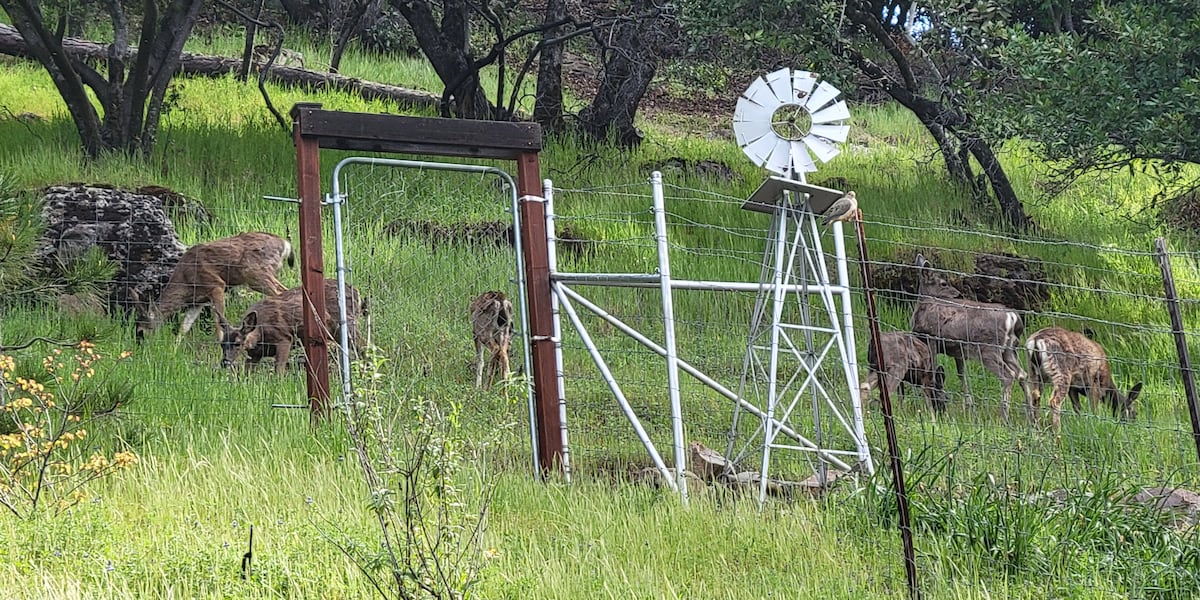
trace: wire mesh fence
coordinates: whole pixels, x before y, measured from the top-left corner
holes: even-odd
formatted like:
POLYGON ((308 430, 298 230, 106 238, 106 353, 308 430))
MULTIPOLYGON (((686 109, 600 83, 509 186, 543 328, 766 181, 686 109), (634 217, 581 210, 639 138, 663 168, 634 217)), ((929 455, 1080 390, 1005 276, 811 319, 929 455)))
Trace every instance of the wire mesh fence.
MULTIPOLYGON (((982 578, 981 572, 1031 571, 1086 551, 1091 560, 1108 560, 1144 587, 1183 578, 1189 554, 1177 551, 1154 572, 1138 572, 1119 554, 1124 535, 1146 535, 1118 520, 1138 493, 1200 486, 1200 467, 1180 360, 1163 296, 1163 274, 1150 240, 1121 247, 990 233, 875 216, 868 209, 865 225, 883 331, 910 333, 921 298, 922 275, 939 279, 942 298, 955 307, 974 301, 1002 305, 967 317, 958 336, 936 326, 921 332, 931 348, 965 355, 962 371, 946 353, 936 357, 947 405, 931 407, 914 377, 894 400, 899 443, 913 503, 919 565, 924 576, 982 578), (995 340, 1006 340, 1020 372, 1007 387, 1013 399, 1006 419, 1002 412, 1003 383, 979 358, 996 348, 995 340), (1104 360, 1068 361, 1080 353, 1030 343, 1066 337, 1075 347, 1103 347, 1104 360), (1045 379, 1036 413, 1027 408, 1027 394, 1039 378, 1045 379), (1048 416, 1055 402, 1063 413, 1057 428, 1048 416), (1044 376, 1036 377, 1030 346, 1044 376)), ((480 428, 509 427, 512 468, 528 468, 529 413, 519 384, 476 390, 470 302, 483 292, 498 289, 519 303, 510 192, 490 176, 358 164, 344 173, 347 278, 368 303, 361 336, 390 360, 388 375, 401 394, 443 397, 461 407, 466 423, 480 428)), ((652 462, 637 429, 670 465, 672 421, 663 353, 630 335, 626 327, 661 345, 666 330, 659 286, 576 285, 573 317, 564 314, 562 371, 573 475, 623 480, 652 462)), ((673 291, 678 358, 732 392, 744 395, 751 327, 768 244, 769 216, 741 209, 744 199, 668 183, 666 197, 671 275, 675 280, 741 282, 748 287, 719 291, 699 285, 673 291)), ((296 361, 283 377, 261 369, 250 377, 221 369, 215 321, 204 316, 179 344, 167 330, 149 335, 133 359, 143 363, 117 367, 111 381, 120 382, 125 369, 167 400, 150 411, 128 406, 128 414, 159 418, 168 413, 237 416, 247 402, 304 404, 304 384, 296 361)), ((560 272, 656 275, 658 267, 649 185, 555 188, 557 268, 560 272)), ((724 393, 685 374, 680 383, 685 440, 742 455, 743 468, 756 469, 753 439, 759 420, 745 416, 734 425, 734 404, 724 393)), ((296 243, 294 204, 249 199, 213 205, 204 217, 188 211, 172 215, 181 241, 189 246, 250 230, 268 231, 296 243)), ((56 333, 67 339, 110 328, 133 348, 134 318, 65 317, 61 298, 29 305, 4 320, 4 341, 56 333)), ((1184 329, 1191 334, 1200 319, 1200 264, 1195 254, 1175 252, 1173 272, 1184 329)), ((859 264, 850 267, 859 379, 868 374, 868 334, 859 264)), ((866 438, 876 465, 884 465, 883 420, 872 393, 865 407, 866 438)), ((263 294, 238 287, 224 291, 227 319, 236 325, 263 294)), ((811 454, 782 453, 771 472, 782 479, 800 475, 811 467, 811 454)), ((840 365, 826 362, 813 378, 849 397, 840 365)), ((876 510, 888 520, 891 500, 873 483, 866 488, 876 510)), ((332 222, 325 219, 325 273, 335 274, 332 222)), ((286 288, 299 286, 298 271, 285 265, 276 276, 286 288)), ((523 343, 512 343, 512 364, 519 377, 526 363, 523 343)), ((811 432, 819 424, 801 408, 797 427, 811 432)), ((804 321, 803 306, 788 305, 785 320, 804 321)), ((61 296, 84 296, 89 290, 66 288, 61 296)))
MULTIPOLYGON (((911 377, 893 400, 899 443, 914 508, 918 562, 923 577, 990 578, 994 573, 1033 572, 1089 548, 1088 560, 1110 560, 1125 572, 1099 589, 1146 588, 1187 577, 1188 553, 1174 553, 1148 572, 1121 557, 1121 535, 1104 537, 1122 526, 1142 536, 1162 522, 1154 498, 1200 483, 1200 470, 1183 376, 1163 292, 1163 273, 1149 238, 1140 248, 1004 235, 895 219, 877 219, 868 212, 865 223, 882 329, 897 334, 919 330, 937 356, 932 366, 946 406, 933 406, 922 393, 920 377, 911 377), (954 309, 925 324, 916 323, 923 274, 943 286, 926 285, 954 309), (1006 416, 1001 403, 1005 386, 1012 400, 1006 416), (1135 527, 1130 520, 1151 513, 1149 520, 1135 527)), ((564 333, 564 373, 573 471, 623 478, 650 464, 644 445, 583 346, 595 345, 648 438, 669 463, 670 429, 665 366, 661 355, 594 314, 581 314, 589 342, 570 330, 564 333)), ((761 281, 769 218, 741 210, 742 199, 668 184, 670 270, 676 280, 761 281)), ((581 252, 559 259, 559 271, 654 274, 657 267, 647 185, 555 189, 558 232, 581 252)), ((735 390, 744 372, 755 292, 675 290, 674 316, 680 358, 735 390)), ((732 425, 733 402, 687 375, 681 385, 686 440, 723 450, 749 432, 732 425)), ((658 288, 575 286, 579 294, 652 340, 663 340, 663 315, 658 288)), ((1184 327, 1189 333, 1197 322, 1198 269, 1195 255, 1180 253, 1173 269, 1184 327)), ((851 269, 860 380, 867 379, 869 346, 859 263, 851 269)), ((876 465, 885 464, 883 420, 873 391, 866 407, 866 435, 876 465)), ((773 475, 791 477, 806 458, 772 462, 773 475)), ((826 368, 816 375, 835 390, 841 373, 826 368)), ((879 511, 889 515, 893 501, 876 490, 879 511)), ((1195 519, 1186 506, 1163 518, 1195 519)), ((1047 593, 1062 592, 1061 582, 1046 581, 1047 593)))

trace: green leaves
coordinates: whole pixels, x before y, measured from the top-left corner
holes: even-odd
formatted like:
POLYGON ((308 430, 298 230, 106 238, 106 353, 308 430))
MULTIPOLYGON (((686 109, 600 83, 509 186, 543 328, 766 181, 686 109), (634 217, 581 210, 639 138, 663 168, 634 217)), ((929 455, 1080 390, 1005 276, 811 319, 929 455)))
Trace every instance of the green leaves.
POLYGON ((1010 26, 1005 37, 1007 42, 993 53, 1001 70, 1012 77, 1001 93, 988 98, 988 113, 993 125, 1005 126, 1039 146, 1050 160, 1064 160, 1063 175, 1072 176, 1091 171, 1125 167, 1140 159, 1182 164, 1200 162, 1200 34, 1200 22, 1190 1, 1147 2, 1131 0, 1100 5, 1088 17, 1083 33, 1031 34, 1022 26, 1010 26))

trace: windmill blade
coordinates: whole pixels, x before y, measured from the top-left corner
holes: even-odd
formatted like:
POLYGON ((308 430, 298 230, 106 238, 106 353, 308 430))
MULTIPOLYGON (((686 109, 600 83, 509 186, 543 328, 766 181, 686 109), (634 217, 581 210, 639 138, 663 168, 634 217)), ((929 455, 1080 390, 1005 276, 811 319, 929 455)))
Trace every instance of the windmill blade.
POLYGON ((766 135, 774 133, 769 119, 762 119, 756 121, 752 120, 746 121, 735 121, 733 125, 736 140, 739 146, 743 146, 766 135))
POLYGON ((839 90, 827 82, 822 81, 811 95, 805 105, 808 110, 815 113, 821 108, 836 98, 840 92, 839 90))
POLYGON ((766 168, 777 173, 786 174, 792 169, 791 143, 787 140, 776 138, 768 160, 766 164, 766 168))
POLYGON ((778 106, 779 101, 771 87, 763 77, 759 77, 752 82, 743 95, 752 101, 760 105, 773 108, 778 106))
POLYGON ((844 142, 848 138, 849 126, 842 125, 814 124, 810 129, 810 134, 816 136, 835 142, 844 142))
POLYGON ((822 162, 827 162, 841 152, 838 148, 821 137, 809 134, 801 140, 813 153, 822 162))
POLYGON ((819 124, 845 120, 849 118, 850 114, 844 101, 840 101, 836 103, 813 113, 811 120, 813 124, 819 124))
POLYGON ((792 77, 790 69, 784 68, 771 73, 765 76, 765 81, 780 104, 795 104, 797 101, 792 85, 792 77))
POLYGON ((809 95, 817 80, 814 73, 803 71, 795 71, 793 74, 792 83, 793 91, 798 102, 802 103, 809 95))
POLYGON ((790 158, 794 171, 800 173, 817 171, 816 166, 804 144, 800 141, 792 141, 790 144, 790 158))
POLYGON ((742 148, 747 155, 759 167, 766 165, 778 140, 775 136, 765 136, 751 142, 742 148))
POLYGON ((774 112, 774 108, 757 102, 742 95, 738 100, 733 119, 735 123, 744 122, 748 122, 769 121, 774 112))

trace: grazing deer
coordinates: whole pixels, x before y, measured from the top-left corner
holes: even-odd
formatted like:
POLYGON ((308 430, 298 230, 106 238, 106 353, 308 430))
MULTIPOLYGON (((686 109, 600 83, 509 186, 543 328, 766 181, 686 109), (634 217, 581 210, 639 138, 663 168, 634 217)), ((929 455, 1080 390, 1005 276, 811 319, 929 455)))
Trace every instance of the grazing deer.
POLYGON ((1050 382, 1052 391, 1049 401, 1052 425, 1056 431, 1060 428, 1061 404, 1069 396, 1076 414, 1081 412, 1080 395, 1087 395, 1094 413, 1102 399, 1110 406, 1113 416, 1122 420, 1133 420, 1136 416, 1136 400, 1142 388, 1142 383, 1135 384, 1126 395, 1115 386, 1107 356, 1102 346, 1083 334, 1057 327, 1049 327, 1037 331, 1027 339, 1025 346, 1029 354, 1031 380, 1030 384, 1033 406, 1037 410, 1044 385, 1050 382))
POLYGON ((284 238, 265 232, 246 232, 193 246, 182 255, 155 304, 148 305, 135 297, 138 320, 136 332, 138 340, 160 327, 163 322, 181 310, 186 310, 178 335, 180 339, 189 331, 205 306, 211 306, 215 314, 219 335, 220 325, 225 319, 224 296, 227 288, 244 285, 269 296, 278 295, 287 289, 276 277, 285 259, 290 267, 295 265, 290 243, 284 238))
POLYGON ((1016 351, 1024 328, 1023 319, 1019 313, 1001 304, 979 302, 962 298, 961 292, 949 284, 942 275, 936 273, 922 255, 917 254, 916 265, 919 271, 919 299, 910 320, 910 329, 924 341, 935 355, 944 354, 953 358, 968 405, 972 403, 970 385, 965 372, 965 359, 979 361, 989 371, 996 375, 1001 384, 1001 416, 1008 420, 1012 383, 1019 382, 1026 400, 1027 417, 1031 418, 1031 405, 1026 373, 1021 367, 1016 351))
MULTIPOLYGON (((223 367, 231 367, 242 352, 246 353, 246 368, 253 369, 263 357, 274 356, 276 373, 284 373, 293 343, 300 337, 303 324, 303 287, 294 287, 277 296, 266 297, 250 307, 245 314, 239 328, 234 328, 225 320, 220 321, 220 337, 223 367)), ((357 321, 365 314, 366 307, 357 290, 348 284, 346 288, 347 308, 347 337, 350 345, 349 353, 353 357, 361 343, 357 321)), ((327 314, 322 318, 328 340, 337 341, 340 336, 339 324, 337 280, 325 279, 324 286, 327 314)))
POLYGON ((944 389, 945 372, 943 368, 936 365, 935 356, 928 346, 917 335, 907 332, 887 332, 881 334, 880 340, 886 364, 881 364, 873 343, 868 346, 868 365, 870 371, 866 382, 861 385, 861 399, 866 402, 872 390, 879 388, 881 378, 886 386, 890 398, 896 398, 896 393, 904 382, 919 386, 935 411, 941 413, 945 411, 947 401, 944 389))
POLYGON ((476 387, 483 387, 484 359, 484 350, 490 351, 490 359, 488 363, 489 378, 488 387, 492 386, 498 372, 503 380, 509 376, 509 348, 513 334, 513 305, 502 291, 487 291, 476 298, 469 304, 473 335, 476 351, 475 365, 476 375, 476 387))

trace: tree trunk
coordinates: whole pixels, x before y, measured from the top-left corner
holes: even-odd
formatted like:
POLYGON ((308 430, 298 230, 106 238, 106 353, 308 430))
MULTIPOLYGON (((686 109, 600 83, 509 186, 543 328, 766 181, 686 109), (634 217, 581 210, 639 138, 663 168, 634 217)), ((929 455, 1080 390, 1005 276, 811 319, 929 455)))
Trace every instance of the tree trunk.
MULTIPOLYGON (((238 80, 244 82, 248 77, 250 70, 257 31, 257 24, 253 22, 247 22, 246 27, 242 59, 242 65, 237 75, 238 80)), ((254 16, 256 20, 261 21, 265 0, 257 0, 256 9, 254 16)))
POLYGON ((451 110, 456 117, 472 119, 490 119, 493 115, 492 106, 483 92, 477 73, 473 71, 469 44, 470 22, 470 8, 465 0, 444 0, 440 26, 435 18, 431 4, 424 0, 391 0, 392 4, 409 23, 422 50, 447 89, 447 95, 453 96, 453 106, 443 105, 442 110, 448 117, 451 110))
MULTIPOLYGON (((426 108, 438 106, 438 96, 431 93, 376 83, 339 75, 323 73, 297 68, 276 66, 271 68, 267 76, 268 81, 284 86, 305 89, 342 91, 355 94, 367 100, 382 99, 412 106, 426 108)), ((216 56, 182 53, 176 74, 221 77, 239 71, 241 64, 239 59, 216 56)), ((102 60, 108 56, 109 48, 103 45, 83 40, 64 38, 63 45, 65 54, 75 60, 102 60)), ((31 48, 14 28, 0 23, 0 54, 23 57, 32 57, 31 48)), ((125 56, 130 57, 134 54, 129 49, 125 56)))
POLYGON ((153 144, 167 87, 175 72, 182 48, 204 0, 144 0, 142 5, 141 34, 132 69, 126 72, 128 24, 122 3, 117 0, 108 0, 107 5, 114 32, 114 39, 109 53, 101 59, 107 64, 108 78, 104 77, 89 63, 69 56, 65 49, 65 41, 57 34, 48 30, 41 12, 32 0, 0 0, 0 5, 12 19, 30 54, 41 62, 54 81, 78 129, 85 153, 93 159, 106 150, 148 153, 153 144), (94 92, 103 113, 103 120, 93 105, 86 88, 94 92))
MULTIPOLYGON (((970 164, 961 152, 955 151, 955 145, 945 133, 955 136, 962 150, 967 150, 980 162, 1006 222, 1015 229, 1026 229, 1031 223, 1002 166, 987 142, 971 129, 970 117, 952 104, 933 99, 922 94, 924 87, 915 75, 906 52, 911 51, 898 45, 886 26, 875 12, 862 4, 850 4, 847 9, 847 15, 852 22, 863 27, 883 49, 896 66, 899 77, 892 76, 864 54, 849 46, 842 46, 839 51, 866 75, 877 82, 891 97, 914 113, 934 138, 945 160, 948 173, 953 180, 966 183, 977 193, 976 183, 970 178, 970 164)), ((953 99, 955 93, 939 81, 938 86, 953 99)))
POLYGON ((1022 230, 1027 229, 1032 225, 1032 221, 1028 216, 1001 164, 988 143, 977 137, 969 136, 964 139, 963 144, 978 161, 991 186, 992 190, 1006 220, 1015 229, 1022 230))
POLYGON ((356 0, 351 6, 335 19, 337 23, 338 33, 332 52, 330 64, 330 72, 338 74, 344 52, 350 41, 360 32, 365 18, 374 0, 356 0))
MULTIPOLYGON (((618 22, 613 26, 615 30, 606 37, 601 32, 597 37, 605 48, 602 53, 604 70, 603 78, 591 105, 581 111, 579 117, 583 131, 591 137, 600 140, 612 134, 614 141, 629 148, 640 143, 642 136, 634 127, 634 119, 639 104, 650 84, 657 69, 657 52, 662 41, 661 21, 656 13, 633 21, 618 22), (605 45, 602 39, 611 41, 605 45)), ((636 0, 630 8, 637 13, 646 13, 654 5, 648 0, 636 0)))
MULTIPOLYGON (((544 132, 551 134, 562 132, 564 125, 564 109, 562 75, 562 66, 564 51, 563 44, 556 43, 542 48, 540 53, 533 119, 542 126, 544 132)), ((565 0, 547 0, 545 11, 544 23, 559 22, 567 16, 565 0)), ((542 32, 542 42, 559 37, 564 31, 565 27, 559 27, 542 32)))
POLYGON ((0 0, 0 4, 14 24, 15 28, 0 24, 0 31, 8 31, 10 36, 22 41, 25 48, 25 55, 38 60, 47 70, 65 103, 78 131, 85 154, 93 158, 97 157, 104 148, 100 116, 88 96, 82 79, 65 54, 54 49, 49 45, 55 38, 45 27, 38 6, 19 0, 0 0))

